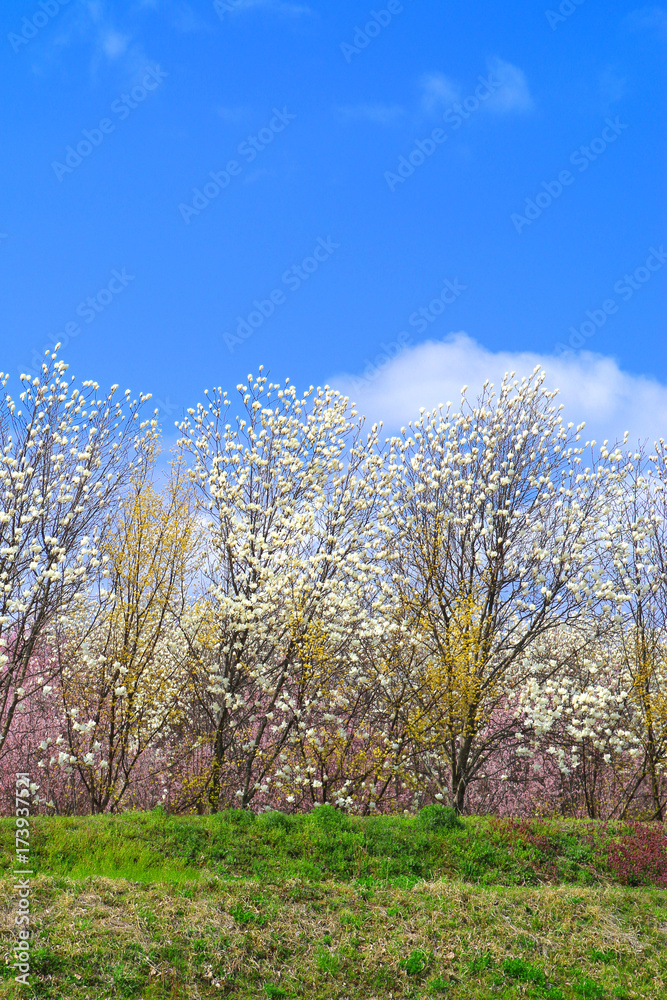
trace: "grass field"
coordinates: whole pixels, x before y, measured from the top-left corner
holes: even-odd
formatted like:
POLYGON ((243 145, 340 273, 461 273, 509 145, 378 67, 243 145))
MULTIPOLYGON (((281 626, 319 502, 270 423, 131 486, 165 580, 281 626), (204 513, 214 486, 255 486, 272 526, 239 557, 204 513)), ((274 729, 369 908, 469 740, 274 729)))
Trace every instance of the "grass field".
MULTIPOLYGON (((115 816, 32 819, 32 912, 35 932, 29 988, 16 985, 10 965, 3 966, 0 995, 63 998, 297 997, 365 1000, 412 997, 601 998, 667 998, 667 893, 667 841, 662 830, 569 821, 506 822, 468 817, 461 826, 448 811, 428 810, 418 817, 347 818, 329 808, 296 818, 270 813, 259 818, 234 810, 217 816, 174 818, 158 812, 115 816)), ((0 821, 3 845, 2 932, 7 954, 13 945, 13 820, 0 821)))

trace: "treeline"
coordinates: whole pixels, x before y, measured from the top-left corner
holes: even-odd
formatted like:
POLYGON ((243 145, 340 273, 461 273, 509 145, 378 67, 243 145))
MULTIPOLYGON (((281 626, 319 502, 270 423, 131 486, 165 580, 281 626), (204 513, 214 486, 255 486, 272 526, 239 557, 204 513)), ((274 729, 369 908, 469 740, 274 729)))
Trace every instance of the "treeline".
POLYGON ((0 417, 0 753, 5 811, 10 811, 15 771, 30 771, 40 809, 64 814, 111 811, 132 807, 207 812, 230 806, 300 812, 325 802, 356 813, 411 811, 435 800, 450 803, 459 811, 663 818, 667 795, 666 570, 665 547, 667 453, 663 440, 651 447, 584 440, 582 426, 565 425, 561 407, 538 369, 522 380, 508 374, 497 391, 487 382, 478 397, 426 412, 388 441, 333 389, 273 384, 260 372, 230 396, 218 387, 178 425, 179 438, 167 466, 160 452, 160 431, 148 398, 76 384, 56 355, 47 355, 41 377, 24 377, 18 399, 5 390, 0 417))

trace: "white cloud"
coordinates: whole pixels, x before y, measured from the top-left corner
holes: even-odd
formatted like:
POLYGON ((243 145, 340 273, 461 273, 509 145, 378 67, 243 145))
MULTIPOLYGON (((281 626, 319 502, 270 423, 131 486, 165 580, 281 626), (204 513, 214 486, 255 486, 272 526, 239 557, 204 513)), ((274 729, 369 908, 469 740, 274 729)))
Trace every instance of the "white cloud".
POLYGON ((85 47, 89 53, 91 78, 96 80, 112 66, 118 88, 131 85, 153 60, 148 57, 141 44, 136 38, 134 28, 126 23, 121 31, 115 24, 109 4, 104 0, 89 0, 69 9, 69 16, 58 21, 58 27, 53 39, 53 50, 61 61, 66 51, 76 46, 85 47))
POLYGON ((98 21, 104 14, 104 4, 103 0, 88 0, 87 5, 91 17, 94 21, 98 21))
POLYGON ((358 105, 337 107, 336 112, 339 119, 344 122, 357 121, 366 121, 383 125, 394 124, 404 116, 405 112, 404 108, 398 105, 386 105, 379 103, 363 103, 358 105))
POLYGON ((548 387, 560 389, 559 397, 565 408, 566 419, 576 422, 586 421, 586 436, 598 440, 622 438, 625 429, 629 431, 631 441, 647 438, 652 441, 664 435, 667 424, 667 386, 649 377, 631 374, 620 369, 615 359, 587 352, 560 357, 532 352, 490 351, 463 332, 451 334, 443 341, 429 341, 404 351, 376 371, 375 377, 359 380, 348 374, 329 379, 330 384, 350 397, 371 422, 383 420, 388 434, 418 417, 420 406, 430 409, 449 402, 458 408, 462 386, 468 385, 468 398, 475 398, 487 378, 499 387, 505 372, 515 371, 517 378, 530 374, 538 364, 546 370, 548 387))
POLYGON ((340 121, 367 120, 382 124, 392 124, 400 120, 416 122, 424 113, 433 119, 438 119, 450 108, 461 102, 466 110, 466 118, 474 111, 483 110, 496 114, 523 113, 533 109, 534 103, 523 70, 495 56, 487 64, 489 85, 482 83, 482 75, 468 91, 442 72, 432 71, 422 76, 419 81, 419 107, 413 106, 406 110, 403 106, 377 103, 362 103, 356 106, 338 107, 337 112, 340 121))
POLYGON ((487 62, 487 70, 500 85, 484 103, 485 108, 495 113, 502 114, 513 112, 526 112, 533 109, 534 104, 524 72, 512 64, 497 57, 494 57, 487 62))
POLYGON ((264 9, 273 11, 283 16, 294 17, 306 16, 312 14, 312 10, 307 4, 295 2, 289 2, 289 0, 227 0, 220 4, 220 14, 226 13, 228 9, 231 13, 254 9, 264 9))
POLYGON ((436 114, 442 112, 450 105, 461 98, 460 86, 440 72, 431 72, 423 76, 420 81, 422 92, 421 102, 423 110, 428 114, 436 114))
POLYGON ((305 4, 286 2, 270 2, 270 0, 264 0, 262 5, 271 7, 281 14, 287 16, 297 17, 312 14, 311 8, 305 4))
POLYGON ((198 32, 210 33, 213 29, 209 21, 205 19, 187 3, 181 2, 172 4, 172 22, 177 30, 184 34, 190 34, 198 32))
POLYGON ((202 32, 211 33, 214 29, 209 19, 201 16, 186 0, 136 0, 135 5, 137 11, 141 12, 145 10, 159 10, 163 20, 169 19, 176 30, 184 34, 190 34, 196 32, 202 32))
POLYGON ((100 35, 100 42, 104 52, 107 57, 112 60, 123 54, 126 50, 130 39, 130 35, 124 35, 113 29, 104 30, 100 35))

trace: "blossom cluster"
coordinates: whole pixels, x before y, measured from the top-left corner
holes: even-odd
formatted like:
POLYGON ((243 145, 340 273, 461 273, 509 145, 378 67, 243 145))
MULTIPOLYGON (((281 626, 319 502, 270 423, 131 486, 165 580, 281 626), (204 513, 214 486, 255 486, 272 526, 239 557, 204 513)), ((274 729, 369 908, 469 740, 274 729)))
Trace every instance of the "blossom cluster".
POLYGON ((54 352, 16 402, 6 394, 0 421, 0 757, 5 772, 39 768, 41 807, 63 813, 163 805, 175 811, 215 811, 227 806, 295 811, 327 803, 356 812, 412 810, 431 801, 448 801, 460 810, 664 816, 667 754, 666 566, 665 549, 667 455, 664 444, 629 450, 627 442, 585 441, 583 425, 567 424, 542 371, 482 386, 480 393, 420 414, 400 434, 383 440, 381 425, 368 428, 350 400, 326 385, 299 394, 291 383, 272 383, 260 368, 230 395, 219 386, 186 413, 169 470, 160 474, 157 417, 140 418, 149 396, 117 403, 92 382, 77 390, 54 352))

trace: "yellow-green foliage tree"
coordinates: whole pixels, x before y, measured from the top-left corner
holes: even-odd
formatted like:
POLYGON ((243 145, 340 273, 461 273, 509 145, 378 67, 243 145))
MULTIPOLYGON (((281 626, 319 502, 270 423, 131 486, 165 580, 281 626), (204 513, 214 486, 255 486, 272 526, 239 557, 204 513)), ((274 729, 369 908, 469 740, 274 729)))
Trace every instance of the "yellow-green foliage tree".
POLYGON ((274 786, 286 806, 308 807, 327 803, 365 813, 381 809, 388 792, 408 780, 410 738, 402 726, 401 704, 393 705, 386 690, 390 659, 397 666, 389 651, 390 635, 370 635, 347 660, 342 660, 318 621, 312 621, 304 628, 303 623, 295 618, 293 633, 296 657, 300 663, 297 705, 305 704, 315 691, 317 710, 309 709, 309 726, 296 729, 294 738, 278 755, 274 786))
POLYGON ((102 546, 105 575, 99 579, 99 590, 80 603, 79 621, 62 649, 62 695, 66 726, 53 749, 60 743, 59 755, 51 757, 50 764, 77 771, 89 798, 91 811, 98 812, 119 806, 140 766, 161 770, 170 761, 159 758, 173 729, 181 723, 189 708, 188 650, 179 625, 188 604, 190 585, 193 577, 197 536, 188 478, 178 464, 173 465, 166 487, 159 492, 153 479, 154 462, 134 478, 117 510, 114 527, 102 546), (152 764, 147 764, 147 751, 153 751, 152 764))
POLYGON ((482 627, 483 620, 478 585, 475 593, 464 592, 452 596, 444 594, 437 584, 437 575, 426 572, 428 584, 422 593, 402 595, 401 605, 403 621, 419 651, 410 679, 406 700, 406 728, 420 766, 415 768, 415 778, 422 769, 425 777, 440 777, 443 767, 449 771, 449 787, 456 787, 459 748, 482 733, 498 703, 498 678, 487 678, 487 656, 482 627))

